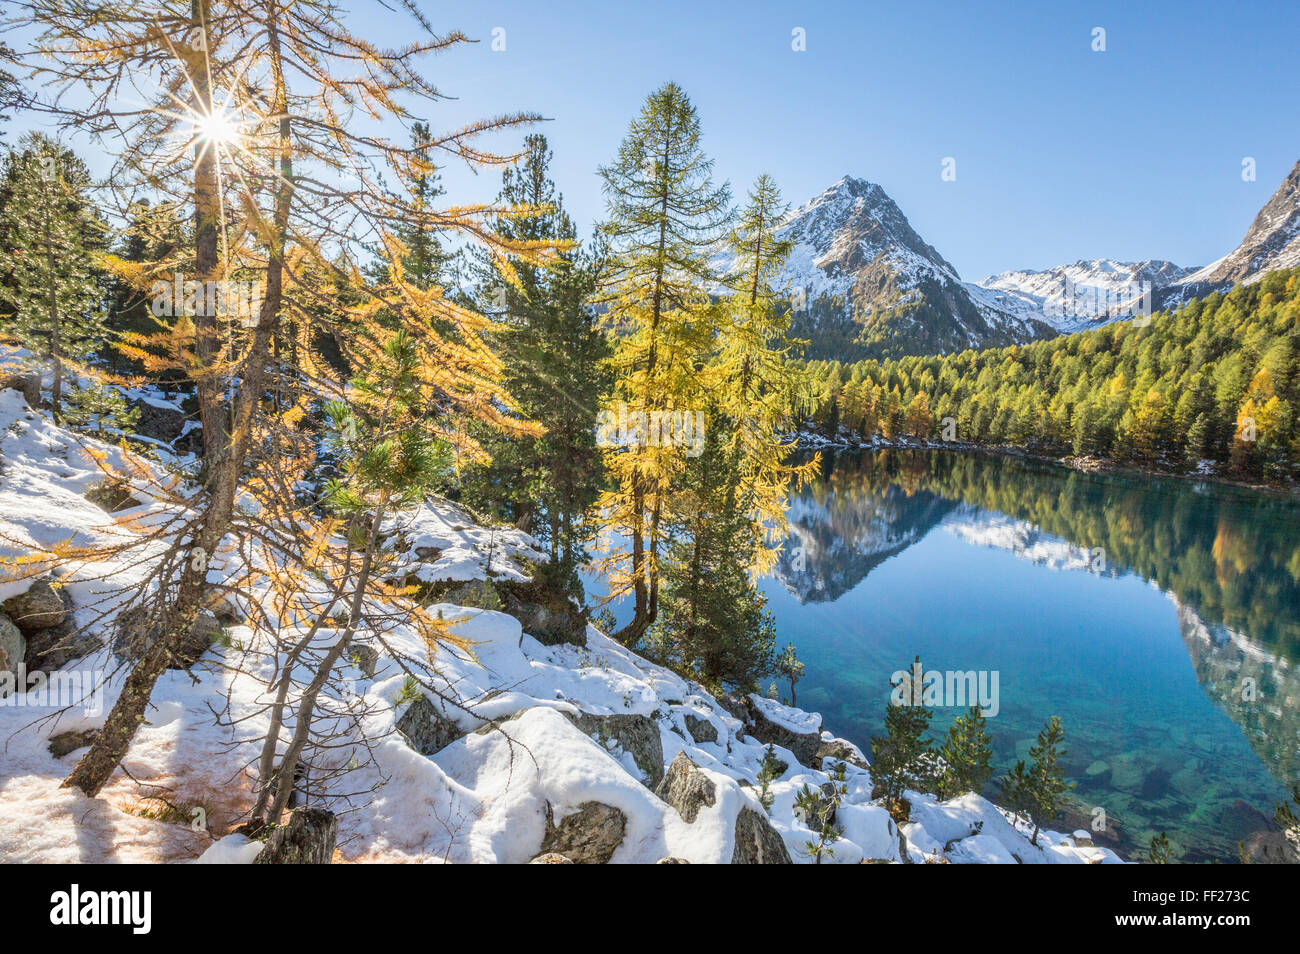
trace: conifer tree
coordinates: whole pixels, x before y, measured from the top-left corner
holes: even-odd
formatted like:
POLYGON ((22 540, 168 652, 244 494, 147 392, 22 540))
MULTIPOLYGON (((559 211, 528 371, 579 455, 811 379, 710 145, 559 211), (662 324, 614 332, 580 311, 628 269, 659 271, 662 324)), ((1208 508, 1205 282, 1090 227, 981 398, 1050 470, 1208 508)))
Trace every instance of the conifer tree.
POLYGON ((939 753, 944 765, 941 787, 944 797, 950 798, 969 792, 980 793, 992 774, 991 762, 992 756, 991 740, 986 730, 986 721, 980 706, 974 704, 967 713, 956 718, 939 753))
POLYGON ((610 579, 610 598, 634 597, 634 617, 617 637, 633 646, 657 618, 663 526, 674 517, 674 493, 687 460, 683 446, 653 436, 651 422, 666 412, 698 410, 700 405, 700 372, 713 353, 716 320, 707 289, 713 279, 708 254, 729 213, 730 191, 711 180, 712 161, 703 153, 699 118, 685 91, 672 82, 651 93, 639 115, 632 122, 614 161, 600 169, 609 217, 603 228, 615 262, 605 320, 616 342, 611 364, 616 376, 615 396, 630 420, 643 420, 644 428, 607 454, 607 465, 614 487, 600 501, 609 527, 630 540, 630 551, 609 554, 600 564, 610 579))
POLYGON ((872 758, 872 778, 875 785, 874 797, 883 799, 886 807, 897 820, 905 819, 909 813, 902 798, 905 787, 924 792, 935 783, 932 741, 926 734, 933 714, 922 702, 919 685, 914 685, 921 666, 918 657, 911 671, 904 674, 902 703, 891 702, 887 707, 884 722, 885 736, 871 738, 872 758))
POLYGON ((89 197, 90 177, 85 164, 59 143, 43 134, 30 132, 6 159, 0 191, 0 234, 4 239, 0 255, 0 280, 12 313, 0 319, 0 327, 49 364, 52 373, 51 404, 55 419, 61 418, 65 367, 69 361, 80 363, 105 344, 102 290, 99 286, 92 256, 103 244, 106 225, 100 220, 89 197))
POLYGON ((1031 762, 1028 768, 1022 759, 1001 782, 1003 793, 1013 811, 1027 813, 1033 825, 1031 844, 1036 846, 1040 826, 1056 818, 1074 784, 1067 782, 1060 761, 1064 754, 1062 747, 1065 736, 1059 716, 1052 716, 1039 734, 1029 753, 1031 762))

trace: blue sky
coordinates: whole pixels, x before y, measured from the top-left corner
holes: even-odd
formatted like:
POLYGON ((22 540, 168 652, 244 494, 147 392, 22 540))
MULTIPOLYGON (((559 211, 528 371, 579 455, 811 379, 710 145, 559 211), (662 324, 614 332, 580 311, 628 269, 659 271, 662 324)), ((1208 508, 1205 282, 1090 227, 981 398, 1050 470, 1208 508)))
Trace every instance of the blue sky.
MULTIPOLYGON (((1300 154, 1300 72, 1296 68, 1300 3, 896 3, 446 3, 428 9, 436 29, 458 27, 482 42, 430 61, 429 74, 459 101, 434 111, 435 125, 523 107, 553 118, 543 128, 555 151, 555 175, 572 213, 585 226, 604 211, 594 168, 608 159, 647 92, 670 78, 683 85, 695 101, 718 173, 739 189, 764 170, 775 176, 787 199, 799 203, 847 173, 882 183, 921 234, 970 279, 1013 267, 1043 267, 1080 258, 1165 259, 1201 265, 1231 250, 1300 154), (942 158, 956 158, 957 181, 940 180, 942 158), (807 51, 790 49, 794 27, 806 30, 807 51), (1092 51, 1094 26, 1106 29, 1106 52, 1092 51), (1256 159, 1257 181, 1242 181, 1241 162, 1256 159), (493 28, 505 29, 505 51, 491 50, 493 28)), ((448 170, 453 194, 490 193, 496 182, 448 170)))
MULTIPOLYGON (((742 192, 761 171, 773 174, 791 203, 801 203, 847 173, 881 183, 919 232, 970 280, 1010 268, 1041 268, 1081 258, 1166 259, 1185 265, 1202 265, 1231 250, 1300 154, 1300 70, 1296 70, 1300 1, 1276 0, 1235 5, 1207 2, 819 2, 519 2, 419 1, 437 31, 459 29, 480 41, 427 60, 426 73, 453 101, 436 106, 426 117, 437 130, 496 113, 532 109, 551 119, 540 126, 555 150, 554 176, 584 234, 604 210, 595 168, 610 158, 648 92, 671 78, 684 86, 697 105, 717 174, 742 192), (956 159, 956 181, 940 179, 944 157, 956 159), (1242 158, 1255 159, 1256 181, 1242 180, 1242 158), (805 30, 806 51, 792 50, 793 29, 805 30), (1092 50, 1096 27, 1105 29, 1105 52, 1092 50), (491 49, 495 28, 504 29, 505 50, 491 49)), ((344 0, 356 31, 390 45, 416 38, 408 19, 373 0, 344 0)), ((443 175, 453 202, 492 198, 500 176, 452 167, 443 175)))

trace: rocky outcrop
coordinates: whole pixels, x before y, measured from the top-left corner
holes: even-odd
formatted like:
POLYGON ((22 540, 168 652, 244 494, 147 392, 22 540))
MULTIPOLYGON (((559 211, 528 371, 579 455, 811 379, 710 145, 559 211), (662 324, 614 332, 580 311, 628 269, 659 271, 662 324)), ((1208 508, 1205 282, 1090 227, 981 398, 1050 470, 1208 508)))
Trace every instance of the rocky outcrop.
POLYGON ((98 736, 99 732, 97 729, 89 729, 81 732, 70 731, 52 735, 49 740, 48 749, 55 758, 61 758, 79 749, 91 745, 98 736))
POLYGON ((865 770, 869 770, 869 766, 855 746, 842 739, 834 739, 821 742, 814 756, 815 762, 814 767, 820 768, 824 760, 828 758, 844 762, 865 770))
POLYGON ((0 389, 12 389, 20 391, 29 406, 34 409, 38 408, 40 403, 41 381, 39 373, 34 372, 25 374, 9 371, 0 373, 0 389))
POLYGON ((666 803, 674 808, 686 823, 693 823, 702 807, 712 807, 716 802, 716 786, 684 752, 679 752, 664 777, 655 790, 655 794, 666 803))
MULTIPOLYGON (((26 650, 26 640, 22 633, 7 615, 0 614, 0 672, 16 672, 20 663, 24 661, 26 650)), ((0 694, 3 694, 3 687, 0 685, 0 694)))
POLYGON ((421 696, 408 706, 405 712, 395 725, 412 749, 424 756, 431 756, 465 734, 455 723, 442 717, 426 697, 421 696))
POLYGON ((645 775, 648 787, 654 789, 664 777, 662 739, 657 725, 649 716, 628 714, 597 715, 584 712, 564 712, 565 716, 583 733, 598 740, 607 747, 611 741, 631 755, 636 764, 645 775))
POLYGON ((544 645, 569 644, 584 648, 587 644, 587 621, 581 611, 566 598, 553 596, 535 584, 513 582, 498 585, 504 601, 504 611, 518 620, 524 632, 544 645))
POLYGON ((306 808, 293 811, 288 823, 282 827, 274 829, 266 841, 266 845, 254 860, 253 864, 330 864, 333 856, 338 830, 338 821, 333 813, 322 809, 306 808))
POLYGON ((580 804, 577 811, 567 816, 557 826, 550 803, 546 807, 546 829, 541 847, 541 854, 557 853, 577 864, 607 864, 623 840, 627 822, 626 816, 620 809, 598 802, 590 801, 580 804))
POLYGON ((740 811, 736 823, 732 864, 793 864, 792 860, 780 835, 773 829, 766 816, 746 806, 740 811))
POLYGON ((71 608, 71 599, 63 589, 54 586, 52 580, 42 579, 35 581, 27 591, 7 599, 0 606, 0 612, 9 617, 24 635, 29 635, 38 631, 59 626, 65 621, 71 608))
POLYGON ((698 744, 709 742, 716 742, 718 738, 718 730, 712 721, 687 713, 685 717, 686 727, 692 738, 698 744))
MULTIPOLYGON (((157 621, 150 618, 148 607, 136 606, 121 612, 117 620, 112 652, 120 659, 133 661, 138 659, 159 635, 160 628, 157 621)), ((187 669, 193 666, 222 633, 221 623, 213 614, 204 612, 196 619, 187 637, 173 653, 168 665, 169 669, 187 669)))
POLYGON ((554 852, 547 852, 549 853, 540 854, 532 859, 528 864, 575 864, 570 859, 561 854, 554 852))
POLYGON ((744 733, 763 744, 771 743, 790 750, 802 765, 820 769, 818 752, 822 745, 820 729, 806 733, 799 733, 768 718, 751 697, 722 693, 716 700, 730 713, 744 723, 744 733))

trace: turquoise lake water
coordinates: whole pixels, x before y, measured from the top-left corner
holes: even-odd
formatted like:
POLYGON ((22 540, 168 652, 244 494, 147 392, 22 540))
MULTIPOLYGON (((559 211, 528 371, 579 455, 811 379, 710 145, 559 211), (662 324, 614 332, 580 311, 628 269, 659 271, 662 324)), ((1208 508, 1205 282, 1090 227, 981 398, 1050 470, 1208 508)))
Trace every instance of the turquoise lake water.
MULTIPOLYGON (((1274 808, 1300 774, 1300 507, 1293 498, 1173 480, 1091 475, 994 456, 945 452, 875 451, 823 455, 823 476, 790 500, 791 533, 776 569, 761 585, 777 623, 780 645, 793 641, 808 671, 796 688, 798 705, 824 713, 827 727, 869 750, 870 738, 881 731, 891 675, 919 655, 926 670, 990 671, 998 674, 999 712, 989 720, 999 775, 1024 756, 1044 721, 1059 714, 1067 734, 1066 772, 1076 786, 1071 806, 1052 828, 1091 828, 1103 809, 1106 827, 1094 837, 1128 855, 1143 854, 1153 834, 1166 831, 1182 861, 1237 861, 1240 845, 1275 837, 1274 808)), ((959 709, 938 708, 931 733, 940 738, 959 709)))

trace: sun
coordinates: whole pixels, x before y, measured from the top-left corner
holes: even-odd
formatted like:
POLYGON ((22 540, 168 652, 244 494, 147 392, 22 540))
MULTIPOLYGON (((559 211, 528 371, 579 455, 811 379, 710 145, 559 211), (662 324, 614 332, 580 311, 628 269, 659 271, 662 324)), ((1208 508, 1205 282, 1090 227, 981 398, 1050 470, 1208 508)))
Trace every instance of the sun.
POLYGON ((235 116, 223 107, 215 106, 209 114, 197 116, 194 120, 195 135, 205 142, 219 146, 231 144, 240 138, 241 132, 239 124, 235 116))

